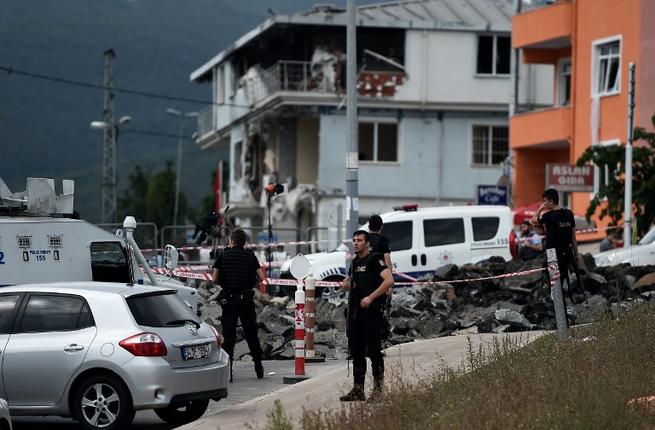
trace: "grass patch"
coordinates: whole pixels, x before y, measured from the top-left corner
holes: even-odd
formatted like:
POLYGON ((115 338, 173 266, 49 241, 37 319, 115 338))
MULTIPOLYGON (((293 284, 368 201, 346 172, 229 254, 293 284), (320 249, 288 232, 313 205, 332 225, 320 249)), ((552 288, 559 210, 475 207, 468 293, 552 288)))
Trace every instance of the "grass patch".
MULTIPOLYGON (((635 308, 619 320, 606 320, 594 325, 575 329, 570 340, 561 342, 553 335, 543 336, 526 347, 516 350, 516 345, 507 339, 479 349, 470 346, 465 364, 459 369, 440 368, 419 384, 405 384, 401 381, 393 381, 383 401, 377 404, 358 403, 344 406, 338 410, 317 413, 305 411, 297 428, 310 429, 465 429, 650 429, 655 428, 655 415, 640 408, 629 407, 627 403, 631 399, 655 394, 655 309, 645 305, 635 308)), ((289 421, 280 426, 270 419, 266 427, 273 430, 288 428, 289 421)))

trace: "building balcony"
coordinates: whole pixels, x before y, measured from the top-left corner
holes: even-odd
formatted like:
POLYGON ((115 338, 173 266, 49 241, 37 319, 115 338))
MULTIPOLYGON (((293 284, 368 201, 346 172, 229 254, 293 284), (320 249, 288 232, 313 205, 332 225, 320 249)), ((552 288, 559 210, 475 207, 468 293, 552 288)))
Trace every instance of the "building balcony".
POLYGON ((567 146, 570 142, 572 125, 572 119, 573 111, 570 106, 565 107, 558 107, 521 113, 515 115, 510 118, 510 143, 512 149, 526 148, 528 147, 537 148, 555 148, 567 146))
POLYGON ((570 47, 573 24, 574 3, 569 0, 558 0, 553 4, 529 10, 516 15, 512 19, 512 47, 516 49, 545 49, 552 50, 570 47))
MULTIPOLYGON (((333 97, 337 100, 345 96, 346 87, 345 76, 345 63, 298 61, 282 60, 267 69, 252 69, 241 80, 249 104, 254 106, 274 95, 293 94, 297 96, 303 93, 309 96, 324 96, 333 97)), ((396 87, 405 83, 406 73, 395 71, 374 71, 364 70, 359 72, 358 91, 360 96, 382 98, 393 97, 396 91, 396 87)))

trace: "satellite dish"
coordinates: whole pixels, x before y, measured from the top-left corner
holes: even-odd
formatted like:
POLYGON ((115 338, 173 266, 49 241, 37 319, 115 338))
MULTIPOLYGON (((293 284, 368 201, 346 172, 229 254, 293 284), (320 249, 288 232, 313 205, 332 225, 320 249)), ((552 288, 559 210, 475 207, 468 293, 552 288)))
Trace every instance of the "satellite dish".
POLYGON ((293 277, 300 281, 308 275, 311 268, 311 265, 308 259, 302 254, 299 254, 293 258, 290 265, 290 271, 293 277))

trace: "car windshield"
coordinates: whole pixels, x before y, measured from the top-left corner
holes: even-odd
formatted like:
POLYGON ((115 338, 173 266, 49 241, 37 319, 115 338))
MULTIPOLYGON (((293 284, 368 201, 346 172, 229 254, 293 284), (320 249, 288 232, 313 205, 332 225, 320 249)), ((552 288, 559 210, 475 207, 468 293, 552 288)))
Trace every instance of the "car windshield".
POLYGON ((639 243, 640 245, 644 245, 649 244, 655 242, 655 227, 654 227, 641 239, 639 243))
POLYGON ((197 319, 191 310, 179 297, 174 291, 168 292, 130 296, 126 300, 129 308, 136 321, 139 325, 151 327, 169 327, 177 325, 183 325, 191 321, 198 323, 197 319))

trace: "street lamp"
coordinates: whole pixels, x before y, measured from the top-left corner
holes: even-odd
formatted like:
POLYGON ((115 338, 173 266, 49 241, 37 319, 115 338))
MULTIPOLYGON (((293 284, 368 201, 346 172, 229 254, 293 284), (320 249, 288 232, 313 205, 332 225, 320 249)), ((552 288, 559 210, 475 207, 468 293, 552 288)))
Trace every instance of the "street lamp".
POLYGON ((173 108, 168 108, 164 111, 170 115, 177 117, 179 119, 178 138, 177 163, 176 172, 176 183, 174 207, 173 224, 177 225, 179 209, 180 177, 181 173, 182 146, 184 130, 184 119, 196 117, 198 116, 198 112, 189 112, 185 113, 173 108))

